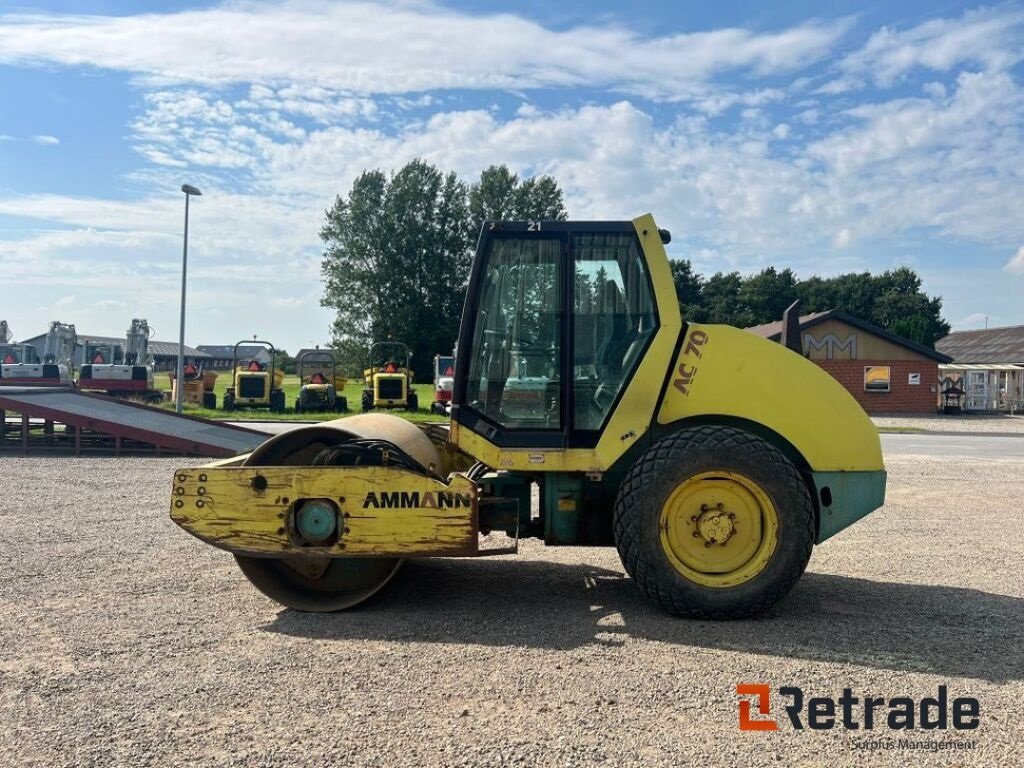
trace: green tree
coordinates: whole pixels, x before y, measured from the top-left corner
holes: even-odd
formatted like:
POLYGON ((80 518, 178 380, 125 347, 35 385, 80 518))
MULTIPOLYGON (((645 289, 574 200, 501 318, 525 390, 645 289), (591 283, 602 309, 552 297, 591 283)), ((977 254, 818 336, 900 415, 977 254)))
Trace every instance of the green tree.
POLYGON ((870 321, 896 334, 933 348, 936 341, 949 333, 951 326, 941 317, 941 298, 930 298, 922 292, 907 293, 896 290, 891 290, 877 298, 870 321))
POLYGON ((865 320, 870 320, 874 305, 877 288, 874 277, 868 272, 844 274, 825 279, 815 276, 798 284, 797 293, 802 301, 802 312, 806 313, 834 309, 839 309, 865 320))
POLYGON ((950 325, 941 316, 942 302, 940 297, 929 297, 923 292, 920 277, 910 267, 902 267, 873 276, 868 272, 843 274, 830 278, 813 277, 798 283, 797 293, 803 302, 802 312, 811 312, 838 309, 865 320, 893 333, 933 348, 936 341, 949 333, 950 325))
POLYGON ((521 180, 504 165, 489 167, 482 172, 478 181, 469 187, 468 202, 471 219, 471 231, 473 238, 477 235, 483 222, 489 220, 526 220, 539 221, 562 220, 567 218, 562 192, 553 178, 548 175, 521 180))
POLYGON ((746 278, 742 282, 738 298, 740 307, 747 313, 751 325, 768 323, 781 319, 783 311, 797 298, 795 274, 788 268, 778 271, 773 267, 767 267, 759 273, 746 278))
POLYGON ((691 262, 685 259, 670 260, 670 267, 680 306, 680 310, 684 320, 695 322, 702 322, 706 320, 703 304, 702 292, 704 284, 702 277, 694 271, 691 262))
POLYGON ((790 269, 779 270, 769 267, 756 274, 744 277, 737 272, 717 273, 706 280, 694 271, 689 261, 671 261, 672 274, 684 318, 691 321, 722 323, 743 327, 781 320, 783 311, 797 298, 801 299, 801 314, 837 309, 877 325, 886 330, 930 347, 949 332, 950 326, 942 316, 942 301, 940 297, 929 297, 922 289, 920 277, 910 267, 901 267, 875 276, 868 272, 841 274, 827 279, 816 275, 799 281, 790 269))
POLYGON ((730 273, 719 272, 713 275, 704 283, 702 291, 703 307, 707 322, 728 324, 743 327, 753 325, 752 316, 747 308, 742 304, 741 295, 743 279, 739 273, 734 271, 730 273))
POLYGON ((389 176, 378 170, 366 171, 357 178, 347 196, 339 196, 326 214, 320 236, 325 245, 322 267, 325 288, 320 304, 335 311, 331 339, 342 369, 351 376, 361 371, 372 341, 392 340, 405 342, 413 350, 413 367, 419 381, 431 380, 433 355, 452 351, 458 329, 473 248, 483 218, 565 219, 566 215, 560 189, 551 177, 521 180, 502 166, 489 168, 471 189, 452 173, 445 173, 423 160, 414 160, 389 176))
POLYGON ((373 337, 375 319, 382 315, 381 297, 384 290, 383 270, 388 258, 389 244, 383 212, 384 197, 389 181, 383 172, 376 170, 365 172, 355 179, 348 196, 336 198, 334 206, 326 211, 324 224, 319 234, 326 246, 321 268, 325 284, 321 305, 334 310, 335 316, 331 329, 333 345, 339 357, 339 365, 349 375, 356 374, 362 367, 368 345, 373 337))
POLYGON ((467 229, 466 187, 451 173, 445 174, 424 161, 414 160, 388 178, 380 171, 367 171, 357 178, 347 198, 339 197, 326 214, 326 222, 320 233, 326 247, 322 267, 325 283, 321 304, 335 311, 331 337, 348 374, 360 369, 371 341, 391 339, 407 343, 413 349, 414 367, 423 379, 429 378, 429 362, 435 353, 452 348, 461 309, 463 290, 470 262, 467 229))
POLYGON ((281 370, 286 374, 295 374, 296 370, 296 363, 295 358, 290 355, 285 349, 275 349, 275 364, 277 368, 281 370))
POLYGON ((456 336, 471 259, 467 227, 466 189, 453 172, 445 174, 423 161, 413 161, 393 175, 384 195, 384 216, 386 229, 391 235, 385 269, 381 277, 384 302, 381 315, 374 320, 374 341, 389 338, 407 343, 413 351, 414 367, 421 380, 431 380, 430 362, 436 354, 451 350, 456 336))

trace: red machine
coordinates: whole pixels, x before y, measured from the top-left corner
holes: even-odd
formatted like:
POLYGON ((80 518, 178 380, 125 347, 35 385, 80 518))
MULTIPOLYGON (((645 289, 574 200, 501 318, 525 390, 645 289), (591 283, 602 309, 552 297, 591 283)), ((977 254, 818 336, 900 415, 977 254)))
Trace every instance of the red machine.
POLYGON ((431 412, 443 415, 448 415, 452 397, 454 381, 454 373, 455 357, 437 355, 434 359, 434 400, 431 405, 431 412))
POLYGON ((56 321, 52 322, 46 338, 42 361, 35 346, 12 343, 12 334, 6 321, 0 321, 0 385, 15 386, 67 386, 72 384, 72 358, 75 342, 75 330, 73 325, 66 325, 56 321))
POLYGON ((80 389, 102 391, 116 397, 139 397, 152 402, 160 402, 164 396, 154 388, 153 371, 148 358, 148 342, 150 331, 147 320, 133 319, 130 327, 126 334, 126 343, 123 351, 119 345, 85 343, 85 363, 80 370, 79 385, 80 389))

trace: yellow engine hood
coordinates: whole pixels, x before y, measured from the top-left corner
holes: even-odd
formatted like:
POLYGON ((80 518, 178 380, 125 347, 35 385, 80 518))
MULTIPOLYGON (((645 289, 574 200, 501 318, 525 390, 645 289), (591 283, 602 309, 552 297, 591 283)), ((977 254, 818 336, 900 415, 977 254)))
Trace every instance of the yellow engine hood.
POLYGON ((767 427, 788 441, 802 454, 814 471, 870 471, 884 468, 877 429, 851 394, 819 366, 779 344, 731 326, 689 324, 656 420, 662 424, 699 416, 724 416, 747 420, 767 427))

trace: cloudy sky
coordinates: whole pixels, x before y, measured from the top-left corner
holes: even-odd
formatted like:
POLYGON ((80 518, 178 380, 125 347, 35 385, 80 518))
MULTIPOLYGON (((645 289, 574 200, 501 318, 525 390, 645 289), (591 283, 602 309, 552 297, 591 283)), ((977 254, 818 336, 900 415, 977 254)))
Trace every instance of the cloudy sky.
POLYGON ((319 227, 325 210, 363 168, 394 168, 418 156, 470 178, 491 163, 506 163, 520 173, 552 173, 563 186, 572 218, 629 218, 650 210, 674 235, 670 256, 690 258, 702 272, 790 265, 801 275, 912 265, 924 277, 926 291, 944 297, 946 317, 958 328, 1024 323, 1024 4, 976 6, 938 1, 875 4, 783 0, 754 13, 736 0, 685 4, 661 0, 382 2, 119 2, 43 0, 0 4, 0 311, 21 338, 37 334, 52 318, 76 323, 80 331, 121 335, 132 316, 147 316, 159 339, 176 338, 183 199, 178 187, 188 181, 205 193, 191 209, 189 343, 229 343, 256 333, 291 349, 327 340, 328 314, 319 307, 319 227))

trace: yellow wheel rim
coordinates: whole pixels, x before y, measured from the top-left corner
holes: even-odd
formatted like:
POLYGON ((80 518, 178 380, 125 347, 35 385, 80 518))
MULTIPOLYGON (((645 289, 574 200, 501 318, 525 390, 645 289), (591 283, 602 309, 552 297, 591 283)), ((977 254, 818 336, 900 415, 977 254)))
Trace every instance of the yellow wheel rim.
POLYGON ((664 552, 675 569, 688 580, 704 586, 717 588, 732 587, 751 580, 764 570, 777 547, 779 522, 775 505, 760 485, 742 474, 718 470, 701 473, 689 478, 675 488, 665 501, 659 519, 660 540, 664 552))

